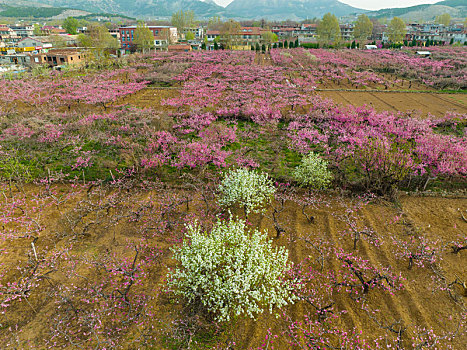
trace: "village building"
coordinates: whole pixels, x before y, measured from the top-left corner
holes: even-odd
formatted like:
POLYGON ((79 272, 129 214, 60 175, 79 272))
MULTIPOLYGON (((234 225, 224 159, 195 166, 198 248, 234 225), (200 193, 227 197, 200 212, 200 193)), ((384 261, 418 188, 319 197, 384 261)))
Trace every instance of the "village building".
POLYGON ((61 27, 49 26, 43 26, 41 29, 43 33, 47 35, 56 34, 65 34, 67 33, 66 30, 61 27))
POLYGON ((79 64, 84 62, 86 57, 86 53, 82 51, 74 49, 54 49, 49 51, 45 53, 40 53, 31 55, 30 57, 31 64, 38 64, 36 65, 46 64, 52 67, 60 66, 65 65, 70 65, 79 64))
MULTIPOLYGON (((177 42, 178 39, 177 28, 170 26, 148 26, 147 28, 151 31, 154 37, 154 45, 156 49, 161 49, 166 48, 169 44, 177 42)), ((134 38, 134 34, 138 26, 127 26, 119 28, 121 48, 127 50, 128 50, 133 46, 134 38)))
POLYGON ((60 46, 73 46, 78 44, 78 35, 70 35, 66 34, 64 35, 60 35, 38 36, 33 36, 25 38, 19 41, 17 45, 19 47, 29 47, 46 48, 50 48, 60 46))
POLYGON ((30 36, 32 36, 34 33, 34 26, 32 25, 20 25, 16 24, 18 25, 12 25, 8 26, 20 37, 23 38, 30 36))
POLYGON ((192 46, 189 44, 175 44, 171 45, 168 45, 168 51, 171 52, 187 52, 192 51, 192 46))
POLYGON ((216 30, 209 30, 207 31, 206 32, 206 37, 208 42, 212 42, 217 38, 220 36, 220 31, 216 30))

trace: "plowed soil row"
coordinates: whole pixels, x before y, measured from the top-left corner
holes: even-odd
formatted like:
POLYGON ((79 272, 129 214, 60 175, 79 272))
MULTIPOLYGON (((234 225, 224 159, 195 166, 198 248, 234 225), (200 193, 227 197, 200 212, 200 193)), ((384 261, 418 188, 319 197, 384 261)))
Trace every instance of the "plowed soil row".
MULTIPOLYGON (((335 246, 358 255, 367 260, 374 266, 391 266, 394 272, 405 277, 403 290, 393 294, 376 290, 370 291, 367 298, 368 305, 377 312, 377 319, 383 323, 399 322, 404 327, 412 330, 415 325, 434 330, 437 335, 456 329, 456 322, 449 317, 459 314, 459 308, 445 291, 438 290, 433 283, 433 273, 428 267, 408 269, 408 260, 396 260, 392 238, 406 240, 410 230, 422 234, 429 240, 441 240, 445 245, 440 254, 442 259, 440 265, 448 281, 458 278, 467 282, 467 250, 454 255, 450 250, 449 242, 456 240, 467 230, 467 224, 458 211, 467 209, 467 198, 444 198, 403 196, 401 200, 401 210, 388 203, 378 203, 369 205, 360 212, 359 219, 365 225, 375 230, 383 243, 379 248, 363 241, 359 242, 357 250, 353 251, 351 238, 343 233, 345 227, 337 215, 342 213, 342 208, 337 202, 336 197, 328 198, 329 204, 306 210, 316 218, 310 224, 302 213, 302 208, 291 202, 286 202, 285 210, 277 217, 287 231, 276 239, 270 209, 265 214, 249 217, 252 225, 268 232, 275 245, 287 246, 291 261, 298 263, 309 257, 313 262, 318 255, 303 239, 314 241, 320 238, 335 246), (396 215, 402 215, 403 221, 397 224, 389 224, 396 215)), ((236 341, 235 349, 257 349, 264 341, 268 329, 279 336, 274 345, 275 349, 293 349, 282 335, 288 325, 266 311, 255 320, 240 318, 229 331, 228 340, 236 341)), ((54 309, 54 303, 46 297, 41 298, 40 288, 32 292, 31 300, 39 303, 32 306, 40 312, 32 312, 26 303, 16 306, 14 314, 6 314, 10 324, 20 323, 22 330, 19 339, 39 348, 49 329, 47 318, 54 309)), ((134 224, 127 223, 115 231, 96 226, 78 242, 71 253, 84 255, 106 250, 112 252, 119 250, 126 240, 133 239, 132 234, 135 230, 134 224)), ((361 305, 343 291, 332 296, 336 302, 336 310, 347 310, 346 314, 341 317, 341 326, 345 329, 355 328, 371 340, 383 334, 383 330, 361 309, 361 305)), ((0 262, 4 263, 24 260, 29 250, 29 240, 5 240, 0 245, 0 249, 6 248, 9 252, 0 262)), ((167 250, 158 270, 147 283, 157 290, 163 284, 167 268, 174 268, 174 263, 168 251, 168 245, 158 245, 167 250)), ((175 309, 173 303, 169 303, 166 297, 160 295, 151 304, 157 312, 155 320, 166 319, 170 320, 175 309)), ((65 213, 71 214, 74 208, 69 205, 62 212, 51 206, 44 214, 48 227, 59 229, 64 221, 65 213)), ((305 302, 298 302, 285 311, 296 321, 303 321, 305 316, 314 312, 305 302)), ((59 273, 52 273, 49 278, 56 284, 67 283, 67 277, 59 273)), ((135 201, 145 198, 156 201, 159 193, 147 192, 134 197, 135 201)), ((467 339, 463 336, 454 339, 452 343, 453 349, 462 349, 467 339)), ((192 214, 197 213, 202 205, 193 203, 180 211, 192 214)), ((335 259, 326 262, 326 268, 335 271, 342 268, 335 259)), ((53 230, 40 233, 39 241, 47 241, 46 235, 54 235, 53 230)), ((174 231, 165 237, 160 237, 160 242, 172 241, 174 231)), ((0 338, 8 338, 9 330, 4 328, 0 330, 0 338)), ((157 348, 167 349, 167 342, 161 341, 157 348)), ((459 290, 459 298, 465 300, 466 295, 459 290)), ((89 280, 98 277, 89 275, 89 280)), ((123 345, 127 339, 121 339, 123 345)))
POLYGON ((331 99, 340 104, 357 106, 368 105, 380 112, 384 111, 399 112, 409 112, 415 114, 420 111, 424 117, 430 114, 439 117, 443 116, 446 112, 467 113, 467 94, 448 94, 426 93, 387 92, 344 91, 330 91, 322 90, 318 92, 321 96, 331 99))
MULTIPOLYGON (((380 204, 367 207, 362 211, 361 220, 368 226, 377 231, 384 242, 379 248, 365 242, 360 242, 356 254, 370 261, 373 266, 390 266, 405 277, 404 290, 398 292, 393 295, 388 293, 369 295, 368 304, 380 310, 378 318, 391 322, 399 321, 402 325, 410 327, 416 324, 422 327, 432 328, 441 333, 454 325, 444 321, 456 313, 456 307, 447 295, 432 292, 433 284, 432 279, 433 273, 426 268, 408 270, 407 261, 395 260, 395 249, 390 238, 407 239, 407 228, 387 225, 396 211, 391 205, 380 204)), ((467 199, 426 198, 406 196, 401 200, 405 221, 412 223, 418 232, 423 232, 427 239, 448 242, 456 239, 460 233, 467 229, 467 223, 463 221, 457 209, 467 207, 467 199)), ((336 246, 352 251, 350 239, 342 235, 343 225, 336 217, 339 209, 324 207, 311 212, 316 219, 312 225, 306 221, 299 207, 291 205, 283 215, 291 222, 287 231, 289 235, 281 238, 276 242, 287 246, 292 260, 298 262, 307 257, 314 257, 317 253, 304 243, 301 238, 315 239, 321 237, 336 246)), ((348 328, 354 327, 368 336, 375 337, 383 331, 361 309, 359 304, 346 296, 336 296, 338 310, 348 310, 343 319, 348 328)), ((247 335, 241 348, 253 347, 264 339, 264 329, 272 328, 279 332, 284 330, 284 325, 265 313, 256 322, 246 321, 245 328, 240 331, 247 335)), ((443 259, 442 266, 452 280, 457 276, 467 280, 467 254, 453 254, 446 250, 442 255, 443 259)), ((299 320, 310 310, 303 304, 296 304, 288 312, 299 320)), ((259 226, 272 232, 272 223, 266 219, 258 220, 259 226)), ((456 340, 453 349, 461 349, 467 340, 464 336, 456 340)), ((279 341, 278 349, 289 349, 288 345, 279 341)), ((335 264, 331 268, 338 270, 339 266, 335 264)))

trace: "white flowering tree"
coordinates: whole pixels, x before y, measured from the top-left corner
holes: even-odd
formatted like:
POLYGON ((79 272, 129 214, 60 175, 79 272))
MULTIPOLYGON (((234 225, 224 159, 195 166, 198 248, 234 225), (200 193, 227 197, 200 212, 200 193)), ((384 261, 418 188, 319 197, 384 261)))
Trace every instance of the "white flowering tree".
POLYGON ((267 174, 240 168, 228 172, 219 186, 220 195, 218 200, 220 205, 226 207, 234 205, 238 205, 244 209, 246 216, 251 212, 256 213, 264 210, 264 206, 270 202, 276 190, 272 181, 267 174))
POLYGON ((270 313, 274 307, 278 308, 293 302, 295 298, 291 292, 292 288, 291 284, 283 279, 290 266, 288 262, 288 251, 283 247, 273 248, 271 242, 267 237, 267 233, 256 230, 247 233, 245 221, 239 219, 231 221, 218 221, 210 233, 202 232, 197 223, 187 226, 187 238, 179 249, 174 249, 174 257, 179 263, 179 267, 169 272, 168 277, 168 288, 184 301, 195 307, 200 306, 210 314, 218 321, 227 321, 232 317, 245 314, 253 318, 268 308, 270 313))
POLYGON ((328 167, 328 162, 320 157, 318 154, 311 152, 303 158, 300 165, 294 169, 293 175, 297 182, 306 187, 318 189, 322 189, 327 188, 332 180, 332 174, 328 167))

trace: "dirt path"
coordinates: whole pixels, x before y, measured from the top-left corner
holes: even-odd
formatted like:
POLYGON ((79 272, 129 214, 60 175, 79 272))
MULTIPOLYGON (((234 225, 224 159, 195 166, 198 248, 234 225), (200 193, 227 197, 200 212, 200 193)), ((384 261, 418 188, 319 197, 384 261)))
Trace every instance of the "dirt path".
POLYGON ((255 61, 254 59, 255 64, 262 66, 272 66, 273 64, 273 63, 272 59, 269 53, 267 53, 257 52, 255 56, 255 61))

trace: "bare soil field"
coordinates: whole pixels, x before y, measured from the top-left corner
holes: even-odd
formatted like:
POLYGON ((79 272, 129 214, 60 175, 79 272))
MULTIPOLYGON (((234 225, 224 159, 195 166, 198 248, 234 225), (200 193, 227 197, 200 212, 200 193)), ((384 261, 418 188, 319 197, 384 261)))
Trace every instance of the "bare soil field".
MULTIPOLYGON (((383 244, 378 247, 359 240, 356 252, 373 265, 391 266, 394 272, 402 275, 404 289, 393 294, 374 289, 368 294, 365 303, 372 310, 380 310, 370 317, 362 308, 362 301, 356 301, 344 292, 334 293, 335 312, 347 310, 340 319, 344 328, 360 331, 371 340, 383 334, 382 326, 396 324, 407 331, 403 335, 404 343, 409 340, 415 325, 433 330, 438 334, 455 330, 459 307, 449 293, 439 288, 435 273, 429 266, 408 268, 408 261, 395 259, 393 238, 404 240, 415 232, 444 243, 439 268, 448 282, 467 279, 467 251, 452 254, 449 243, 467 230, 467 225, 458 210, 467 208, 467 198, 443 198, 404 196, 400 198, 400 209, 387 202, 376 202, 360 210, 359 221, 376 231, 383 244), (392 224, 394 215, 402 216, 402 220, 392 224)), ((94 202, 91 189, 83 188, 83 192, 58 205, 45 205, 38 222, 45 228, 38 236, 36 247, 38 256, 51 247, 71 247, 65 255, 80 257, 85 260, 104 252, 132 259, 134 252, 126 248, 129 242, 141 239, 140 225, 145 221, 122 220, 109 226, 114 218, 125 213, 121 208, 126 207, 134 212, 136 207, 155 208, 169 197, 177 198, 182 194, 177 190, 132 192, 124 190, 120 194, 112 190, 104 196, 99 192, 99 204, 112 203, 113 209, 97 209, 91 206, 83 217, 83 203, 94 202), (81 222, 75 227, 70 227, 70 218, 81 215, 81 222), (75 235, 83 227, 91 227, 86 234, 75 235)), ((341 206, 349 201, 336 195, 325 199, 326 204, 306 209, 315 219, 311 224, 303 214, 301 207, 292 202, 287 202, 279 218, 287 231, 276 239, 270 208, 264 215, 256 215, 250 218, 252 227, 267 230, 275 245, 287 246, 292 262, 298 263, 307 258, 314 263, 319 257, 315 248, 306 242, 321 239, 334 247, 352 251, 352 239, 343 233, 344 227, 339 217, 343 212, 341 206)), ((23 330, 14 335, 19 348, 38 348, 50 334, 57 311, 55 303, 51 297, 54 288, 69 286, 74 281, 61 270, 61 263, 57 263, 45 279, 29 292, 28 303, 15 304, 1 318, 0 338, 5 342, 13 336, 10 328, 16 324, 23 330)), ((171 326, 181 307, 162 292, 167 269, 175 266, 168 248, 175 245, 182 232, 175 228, 161 235, 156 235, 147 242, 160 248, 162 253, 158 269, 151 271, 143 285, 133 287, 138 289, 154 290, 154 299, 149 303, 154 312, 151 322, 157 329, 154 335, 156 349, 178 349, 170 341, 171 332, 178 331, 171 326)), ((238 320, 214 337, 221 343, 235 342, 235 349, 257 349, 264 340, 268 330, 279 337, 274 342, 274 349, 294 349, 286 340, 287 323, 266 312, 255 320, 238 320)), ((26 263, 31 257, 30 239, 5 239, 0 244, 0 249, 4 252, 2 262, 3 266, 26 263)), ((170 214, 174 218, 199 214, 205 204, 195 199, 190 203, 181 205, 170 214)), ((299 302, 284 311, 299 321, 314 310, 304 302, 299 302)), ((324 268, 337 272, 341 267, 334 258, 323 262, 324 268)), ((462 349, 467 340, 463 335, 449 343, 455 349, 462 349)), ((98 281, 92 271, 81 270, 80 275, 88 282, 98 281)), ((455 297, 460 304, 467 296, 465 289, 455 287, 455 297)), ((128 333, 128 339, 122 339, 123 348, 132 349, 133 333, 128 333)), ((58 191, 63 194, 73 193, 69 187, 63 185, 58 191)), ((42 188, 29 187, 26 193, 40 193, 42 188)), ((2 197, 2 208, 7 207, 8 197, 2 197)), ((38 204, 34 202, 22 207, 23 211, 38 204)), ((210 348, 203 345, 200 349, 210 348)))
POLYGON ((396 112, 414 112, 420 111, 424 117, 430 114, 441 117, 447 112, 467 113, 467 94, 450 94, 406 92, 385 92, 351 91, 321 90, 317 92, 322 96, 333 100, 338 103, 357 106, 367 105, 373 107, 379 112, 385 111, 396 112))
MULTIPOLYGON (((328 98, 340 104, 346 105, 361 106, 366 105, 373 108, 379 112, 384 111, 410 113, 415 116, 420 113, 422 117, 426 117, 430 114, 438 117, 442 117, 448 112, 453 112, 462 114, 467 113, 467 94, 453 94, 430 92, 418 92, 414 90, 410 92, 400 91, 368 91, 350 88, 349 90, 341 88, 339 89, 323 89, 319 88, 316 93, 323 97, 328 98)), ((149 107, 156 108, 161 111, 175 111, 175 109, 169 106, 161 106, 161 102, 165 99, 177 97, 179 89, 175 87, 171 88, 165 88, 151 87, 142 90, 130 96, 121 99, 113 104, 116 105, 127 104, 142 108, 149 107)), ((266 57, 265 62, 269 63, 260 62, 260 64, 270 64, 266 57)), ((263 59, 260 55, 259 60, 263 59)))
MULTIPOLYGON (((421 116, 425 117, 429 114, 439 117, 443 116, 448 112, 467 113, 467 94, 446 94, 422 92, 387 92, 363 91, 317 90, 318 95, 331 99, 337 103, 345 105, 361 106, 366 105, 371 107, 380 112, 384 111, 395 112, 405 112, 414 114, 421 113, 421 116)), ((130 104, 141 108, 148 107, 152 107, 160 110, 173 111, 174 108, 167 106, 161 106, 161 100, 171 98, 178 94, 178 89, 174 88, 147 88, 133 95, 120 100, 115 104, 130 104)))
POLYGON ((351 80, 345 79, 339 81, 335 81, 324 79, 318 86, 319 89, 347 89, 364 90, 397 91, 401 90, 418 91, 436 91, 435 89, 424 84, 418 82, 400 78, 392 74, 377 73, 375 74, 388 83, 387 87, 375 83, 371 83, 366 86, 357 86, 353 84, 351 80))
MULTIPOLYGON (((358 248, 358 253, 375 265, 381 264, 391 266, 406 278, 405 290, 393 295, 370 295, 369 303, 381 311, 378 317, 385 322, 392 323, 399 320, 403 326, 417 324, 440 331, 450 328, 441 319, 455 313, 455 307, 448 296, 432 292, 431 272, 425 269, 417 270, 407 268, 407 262, 402 262, 394 259, 394 248, 390 243, 391 237, 403 239, 408 233, 405 224, 395 227, 387 224, 396 211, 391 204, 372 205, 363 211, 361 219, 368 225, 376 229, 386 243, 377 248, 365 243, 358 248)), ((432 239, 452 240, 463 230, 467 229, 467 225, 461 218, 457 209, 467 205, 467 198, 451 199, 404 196, 401 200, 405 223, 427 234, 432 239)), ((304 240, 308 238, 314 239, 321 237, 338 246, 351 250, 351 242, 339 233, 342 228, 336 218, 337 210, 329 207, 319 208, 311 213, 315 216, 315 223, 309 224, 298 207, 290 206, 284 216, 291 220, 290 236, 279 239, 276 243, 286 245, 293 261, 297 262, 309 256, 316 259, 316 251, 306 244, 304 240)), ((349 310, 344 319, 347 326, 354 327, 365 334, 371 334, 376 338, 381 331, 373 320, 362 310, 357 302, 346 297, 338 298, 338 309, 349 310)), ((277 333, 284 332, 284 325, 266 313, 256 321, 245 322, 244 326, 239 328, 239 334, 246 334, 242 348, 253 347, 264 339, 261 329, 275 328, 277 333)), ((443 256, 443 267, 453 279, 457 276, 467 276, 467 256, 446 252, 443 256)), ((288 311, 299 319, 310 310, 303 303, 291 307, 288 311)), ((258 218, 259 226, 272 232, 272 223, 265 218, 258 218)), ((465 337, 456 340, 455 349, 461 349, 467 340, 465 337)), ((287 345, 283 343, 276 348, 287 349, 287 345)), ((337 270, 339 266, 335 265, 333 269, 337 270)), ((461 295, 466 291, 460 290, 461 295)))

